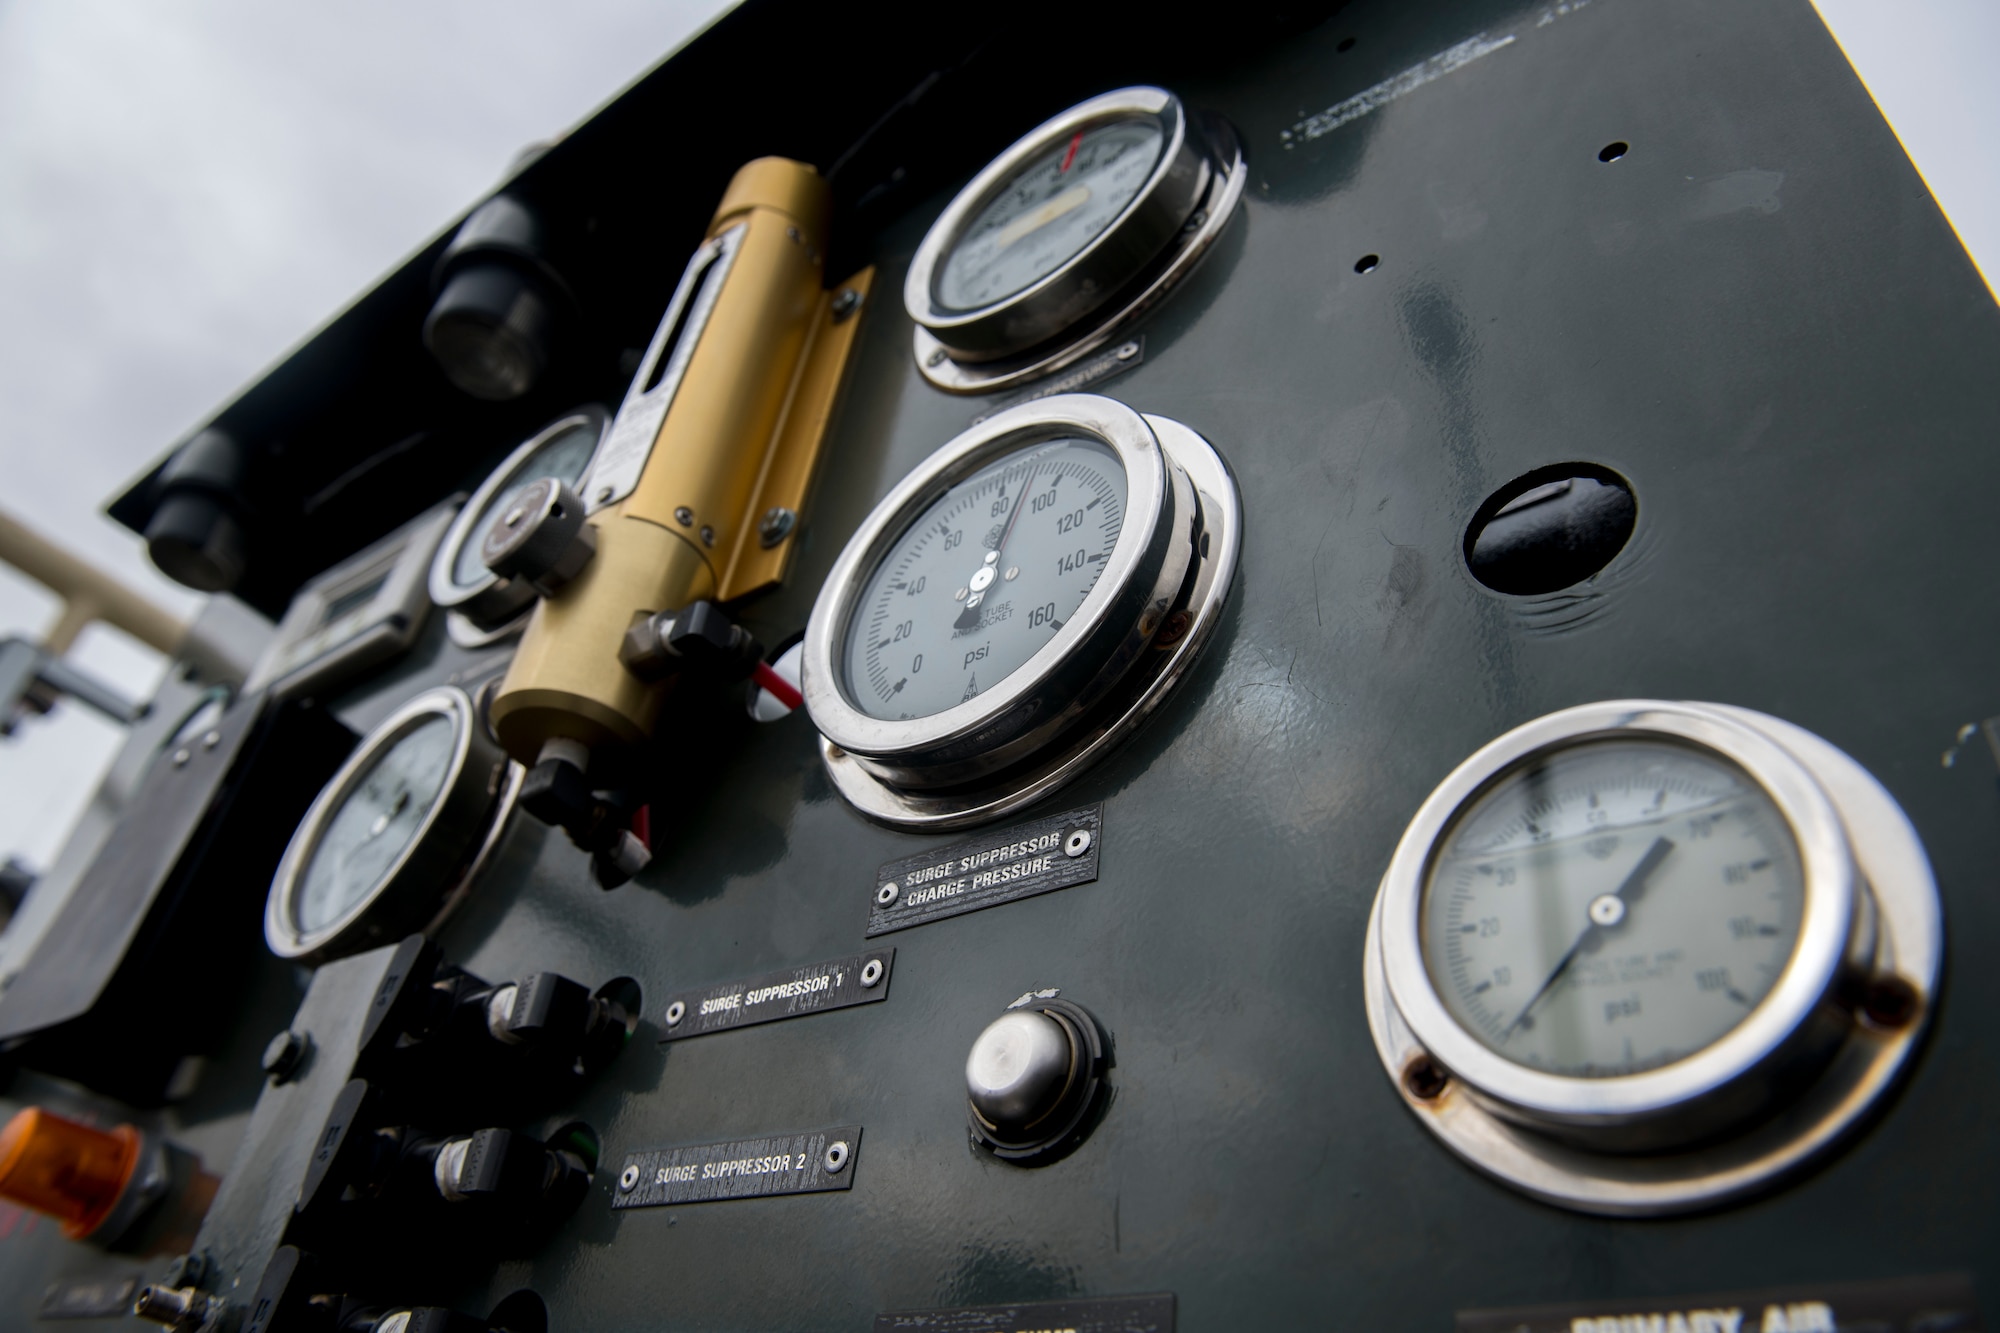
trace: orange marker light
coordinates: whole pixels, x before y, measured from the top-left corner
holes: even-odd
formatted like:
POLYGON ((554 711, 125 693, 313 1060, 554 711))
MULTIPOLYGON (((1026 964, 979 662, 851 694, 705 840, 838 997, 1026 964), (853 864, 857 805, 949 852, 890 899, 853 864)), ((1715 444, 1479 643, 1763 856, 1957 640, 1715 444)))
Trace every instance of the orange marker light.
POLYGON ((121 1125, 107 1132, 31 1107, 18 1112, 0 1133, 0 1198, 60 1220, 66 1237, 84 1238, 104 1222, 131 1178, 140 1158, 140 1135, 131 1125, 121 1125))

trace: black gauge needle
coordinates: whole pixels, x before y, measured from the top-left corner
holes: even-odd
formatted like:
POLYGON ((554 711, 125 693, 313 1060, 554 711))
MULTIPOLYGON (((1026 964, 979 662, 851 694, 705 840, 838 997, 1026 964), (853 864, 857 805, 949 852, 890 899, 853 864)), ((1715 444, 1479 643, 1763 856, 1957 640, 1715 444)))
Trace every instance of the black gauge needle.
MULTIPOLYGON (((1573 944, 1502 1035, 1503 1039, 1525 1024, 1534 1008, 1566 973, 1576 958, 1597 936, 1601 928, 1593 921, 1586 925, 1573 944)), ((1611 896, 1626 901, 1636 900, 1642 893, 1647 879, 1674 846, 1672 841, 1660 836, 1650 847, 1611 896)))

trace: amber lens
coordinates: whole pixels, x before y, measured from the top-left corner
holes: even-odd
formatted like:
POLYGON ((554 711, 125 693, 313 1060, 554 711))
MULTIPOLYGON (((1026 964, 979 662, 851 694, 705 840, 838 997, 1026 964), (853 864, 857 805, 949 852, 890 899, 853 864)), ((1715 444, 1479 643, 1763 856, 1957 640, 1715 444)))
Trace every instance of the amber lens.
POLYGON ((66 1235, 79 1239, 97 1228, 112 1209, 133 1173, 139 1154, 139 1135, 130 1125, 104 1131, 31 1107, 18 1112, 0 1133, 0 1198, 60 1220, 66 1235))

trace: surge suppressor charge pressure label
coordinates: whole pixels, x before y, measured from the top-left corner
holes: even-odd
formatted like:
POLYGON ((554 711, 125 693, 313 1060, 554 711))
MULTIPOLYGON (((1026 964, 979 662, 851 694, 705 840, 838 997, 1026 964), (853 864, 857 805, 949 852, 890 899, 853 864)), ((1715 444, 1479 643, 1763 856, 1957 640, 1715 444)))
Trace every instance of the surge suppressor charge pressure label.
POLYGON ((626 1157, 613 1191, 613 1209, 622 1209, 849 1189, 853 1182, 861 1130, 858 1125, 809 1132, 635 1152, 626 1157))
POLYGON ((945 848, 888 861, 876 873, 867 938, 1098 879, 1103 810, 1102 803, 1040 818, 945 848))

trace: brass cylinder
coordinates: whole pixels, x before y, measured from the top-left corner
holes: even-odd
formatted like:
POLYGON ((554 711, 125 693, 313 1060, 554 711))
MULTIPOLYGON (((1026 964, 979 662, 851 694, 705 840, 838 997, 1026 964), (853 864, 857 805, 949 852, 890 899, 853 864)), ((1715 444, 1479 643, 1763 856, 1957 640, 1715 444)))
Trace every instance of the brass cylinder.
POLYGON ((710 238, 742 222, 748 227, 632 494, 592 515, 598 552, 577 579, 537 605, 491 711, 500 741, 515 759, 532 766, 549 739, 575 740, 594 750, 632 745, 651 733, 666 685, 639 681, 619 662, 619 647, 632 620, 715 595, 726 559, 749 519, 746 513, 785 407, 821 298, 820 266, 830 201, 827 185, 809 165, 767 157, 747 164, 735 175, 708 229, 710 238))

